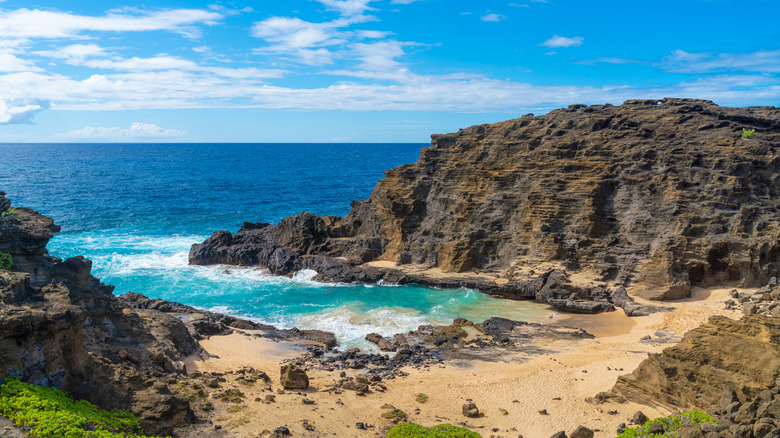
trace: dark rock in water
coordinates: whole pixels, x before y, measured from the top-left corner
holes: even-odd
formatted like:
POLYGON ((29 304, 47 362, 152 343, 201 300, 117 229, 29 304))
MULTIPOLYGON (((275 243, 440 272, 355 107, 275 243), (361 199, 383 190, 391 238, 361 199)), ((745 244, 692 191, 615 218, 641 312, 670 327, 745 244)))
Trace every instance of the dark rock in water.
MULTIPOLYGON (((518 299, 538 299, 567 310, 589 312, 611 310, 611 291, 605 285, 632 286, 644 298, 660 300, 689 297, 691 286, 734 281, 745 287, 761 286, 780 274, 780 223, 775 212, 780 208, 780 160, 776 157, 780 136, 780 108, 725 108, 705 100, 667 99, 655 101, 628 101, 621 105, 570 106, 539 117, 529 115, 499 123, 473 126, 452 134, 432 136, 432 146, 422 151, 418 162, 388 170, 367 201, 354 201, 347 217, 319 217, 305 213, 283 219, 278 225, 246 224, 236 233, 218 231, 203 243, 194 245, 189 255, 192 264, 226 263, 259 266, 284 275, 306 267, 316 270, 320 280, 409 283, 476 288, 495 295, 518 299), (566 274, 583 270, 596 272, 598 282, 589 285, 573 284, 566 274), (758 130, 755 138, 743 139, 740 134, 743 128, 758 130), (425 268, 438 268, 444 275, 426 275, 425 268), (540 272, 529 269, 542 263, 548 267, 540 272), (366 262, 396 262, 395 267, 366 262)), ((628 314, 645 311, 630 304, 628 314)))
POLYGON ((294 365, 286 364, 281 366, 280 384, 286 389, 305 389, 309 387, 309 379, 305 371, 294 365))
POLYGON ((478 416, 480 412, 475 403, 465 403, 462 407, 462 414, 467 417, 471 418, 476 417, 478 416))

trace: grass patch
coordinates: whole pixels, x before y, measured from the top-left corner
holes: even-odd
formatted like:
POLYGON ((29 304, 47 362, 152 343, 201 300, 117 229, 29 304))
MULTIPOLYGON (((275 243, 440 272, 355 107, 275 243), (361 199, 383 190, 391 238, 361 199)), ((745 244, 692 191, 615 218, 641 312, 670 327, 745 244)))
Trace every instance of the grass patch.
POLYGON ((408 422, 400 424, 392 428, 385 437, 388 438, 482 438, 481 435, 468 429, 462 427, 454 426, 450 424, 441 424, 430 428, 426 428, 415 423, 408 422))
POLYGON ((426 403, 429 399, 429 397, 425 394, 421 393, 417 395, 415 399, 417 403, 426 403))
POLYGON ((756 130, 754 129, 747 129, 743 128, 742 131, 742 135, 741 133, 742 138, 751 138, 756 135, 756 130))
POLYGON ((241 411, 245 409, 247 407, 243 405, 236 405, 229 407, 227 410, 228 413, 236 413, 241 411))
POLYGON ((503 415, 505 416, 508 415, 508 411, 507 410, 503 408, 499 408, 499 412, 503 415))
POLYGON ((12 420, 15 424, 30 428, 29 435, 36 438, 150 438, 144 436, 137 418, 129 412, 121 410, 105 411, 84 400, 75 401, 65 393, 54 388, 37 386, 21 382, 15 378, 7 378, 0 388, 0 414, 12 420))
POLYGON ((717 421, 712 417, 699 411, 692 410, 667 417, 663 417, 647 421, 644 425, 627 429, 616 437, 619 438, 634 438, 638 437, 651 438, 670 438, 680 436, 677 432, 682 426, 689 424, 695 424, 700 426, 703 424, 717 424, 717 421), (654 424, 661 424, 666 432, 662 434, 647 434, 650 428, 654 424))

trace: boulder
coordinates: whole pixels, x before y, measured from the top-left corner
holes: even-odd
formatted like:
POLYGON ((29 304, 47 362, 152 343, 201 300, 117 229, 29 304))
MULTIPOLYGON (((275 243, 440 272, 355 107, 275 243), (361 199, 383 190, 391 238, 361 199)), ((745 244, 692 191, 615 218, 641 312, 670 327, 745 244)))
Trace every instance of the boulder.
POLYGON ((286 364, 281 366, 280 384, 286 389, 305 389, 309 387, 309 378, 304 370, 294 365, 286 364))

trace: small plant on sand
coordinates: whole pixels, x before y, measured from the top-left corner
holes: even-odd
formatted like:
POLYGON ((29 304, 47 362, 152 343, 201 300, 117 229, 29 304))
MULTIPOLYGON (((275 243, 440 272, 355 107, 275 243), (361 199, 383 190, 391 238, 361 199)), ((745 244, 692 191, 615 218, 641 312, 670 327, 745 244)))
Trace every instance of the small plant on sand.
POLYGON ((756 135, 756 130, 754 129, 746 129, 744 128, 743 127, 741 136, 746 139, 751 138, 756 135))
POLYGON ((717 421, 712 417, 699 411, 692 410, 678 414, 646 421, 644 425, 624 430, 617 438, 634 438, 638 437, 653 438, 664 438, 679 437, 679 429, 683 426, 689 424, 701 425, 706 424, 717 424, 717 421), (647 434, 653 424, 659 424, 664 427, 665 433, 661 434, 647 434))
POLYGON ((4 252, 0 252, 0 269, 7 270, 11 270, 13 266, 13 260, 11 254, 4 252))
POLYGON ((148 438, 143 435, 138 419, 129 412, 120 410, 104 411, 84 400, 76 401, 63 392, 54 388, 42 387, 21 382, 14 378, 7 378, 0 387, 0 414, 12 420, 15 424, 29 428, 29 436, 37 438, 148 438))
POLYGON ((462 427, 454 426, 450 424, 441 424, 430 428, 426 428, 415 423, 408 422, 400 424, 392 428, 385 437, 388 438, 482 438, 481 435, 468 429, 462 427))
POLYGON ((499 408, 499 412, 503 415, 505 416, 509 414, 507 410, 503 408, 499 408))
POLYGON ((391 420, 395 422, 398 422, 406 420, 407 416, 405 412, 401 410, 391 406, 389 410, 381 414, 381 417, 387 419, 391 420))
POLYGON ((421 393, 417 395, 415 399, 417 403, 425 403, 427 402, 429 398, 426 394, 421 393))

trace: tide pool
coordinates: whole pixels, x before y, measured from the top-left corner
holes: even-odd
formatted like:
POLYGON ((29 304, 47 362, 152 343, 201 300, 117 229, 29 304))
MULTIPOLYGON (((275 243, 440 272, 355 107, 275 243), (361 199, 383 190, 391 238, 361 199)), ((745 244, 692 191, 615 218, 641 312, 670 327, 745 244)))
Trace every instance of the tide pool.
POLYGON ((51 255, 64 258, 81 254, 93 260, 93 274, 105 283, 114 285, 116 295, 130 291, 279 326, 319 329, 335 332, 342 347, 369 347, 363 336, 373 332, 387 335, 407 331, 427 323, 448 324, 458 316, 478 322, 495 315, 525 321, 541 319, 549 312, 547 307, 538 303, 501 300, 469 289, 445 290, 424 287, 360 284, 325 284, 312 281, 313 271, 301 271, 290 278, 273 276, 263 269, 225 266, 189 266, 186 259, 190 246, 219 229, 237 230, 243 221, 277 222, 286 215, 307 211, 319 214, 346 215, 352 199, 366 199, 385 169, 416 160, 423 145, 397 144, 322 144, 318 145, 262 144, 195 144, 131 145, 122 144, 14 145, 0 145, 0 187, 16 206, 30 207, 54 218, 63 228, 48 245, 51 255))

